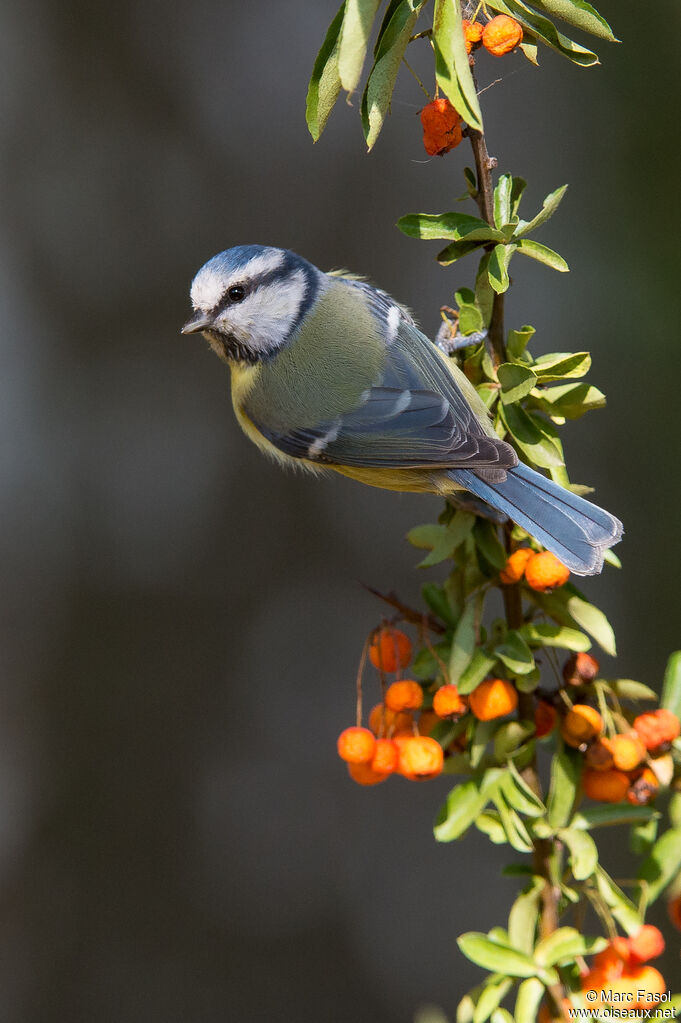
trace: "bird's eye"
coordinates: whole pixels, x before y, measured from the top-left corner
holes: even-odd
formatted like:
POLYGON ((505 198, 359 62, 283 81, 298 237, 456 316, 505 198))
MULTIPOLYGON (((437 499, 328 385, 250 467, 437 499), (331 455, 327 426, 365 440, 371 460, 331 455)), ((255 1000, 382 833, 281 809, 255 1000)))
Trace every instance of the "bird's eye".
POLYGON ((240 285, 234 285, 228 289, 228 297, 231 302, 241 302, 245 298, 246 292, 244 287, 240 285))

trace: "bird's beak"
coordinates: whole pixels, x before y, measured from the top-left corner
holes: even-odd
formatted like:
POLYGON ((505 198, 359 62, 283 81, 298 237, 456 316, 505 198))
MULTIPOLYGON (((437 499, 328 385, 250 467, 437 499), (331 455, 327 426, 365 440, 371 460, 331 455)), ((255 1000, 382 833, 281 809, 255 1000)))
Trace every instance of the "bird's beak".
POLYGON ((186 334, 199 333, 211 327, 213 320, 210 316, 199 310, 195 312, 181 328, 181 333, 186 334))

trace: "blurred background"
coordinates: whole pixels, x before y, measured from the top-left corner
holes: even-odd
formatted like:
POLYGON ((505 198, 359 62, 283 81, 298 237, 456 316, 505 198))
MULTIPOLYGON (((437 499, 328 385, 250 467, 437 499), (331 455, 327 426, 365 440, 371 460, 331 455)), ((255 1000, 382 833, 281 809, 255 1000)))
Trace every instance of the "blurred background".
MULTIPOLYGON (((192 275, 209 256, 235 243, 257 242, 291 247, 324 268, 341 265, 366 274, 412 308, 426 331, 437 329, 438 307, 472 279, 474 262, 443 271, 432 260, 438 247, 404 238, 393 225, 404 212, 446 210, 463 189, 466 146, 442 160, 425 157, 417 115, 424 98, 405 71, 376 151, 366 156, 356 107, 339 104, 320 143, 313 147, 303 117, 312 62, 336 7, 335 0, 118 2, 7 0, 0 9, 2 371, 0 377, 2 557, 0 768, 0 1018, 4 1023, 109 1020, 130 1023, 243 1020, 406 1023, 425 1001, 449 1011, 481 974, 458 953, 455 937, 505 920, 516 885, 499 874, 505 856, 476 834, 451 847, 434 843, 430 825, 449 783, 358 788, 335 756, 335 736, 353 717, 355 672, 364 637, 382 613, 362 581, 416 600, 420 583, 438 572, 415 573, 416 553, 402 540, 407 529, 438 514, 438 501, 371 490, 345 480, 285 476, 239 433, 229 404, 227 372, 199 338, 181 336, 192 275)), ((678 339, 678 134, 672 114, 679 100, 678 4, 602 0, 623 46, 599 44, 603 66, 583 71, 544 51, 538 71, 519 56, 478 61, 489 145, 503 170, 527 176, 526 217, 558 184, 571 183, 561 210, 539 237, 569 259, 569 276, 518 259, 507 325, 536 324, 538 351, 593 350, 592 381, 608 393, 608 407, 568 427, 565 440, 572 479, 597 485, 597 500, 625 521, 624 574, 611 569, 583 587, 614 621, 621 657, 604 668, 658 687, 668 653, 678 645, 678 339)), ((667 978, 678 978, 678 943, 668 932, 667 978)), ((426 46, 415 62, 427 74, 426 46)))

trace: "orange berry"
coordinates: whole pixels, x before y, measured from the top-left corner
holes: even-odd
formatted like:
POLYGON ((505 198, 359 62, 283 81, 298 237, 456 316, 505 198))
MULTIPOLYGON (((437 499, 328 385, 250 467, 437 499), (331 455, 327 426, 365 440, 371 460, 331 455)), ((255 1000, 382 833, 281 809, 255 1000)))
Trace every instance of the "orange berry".
POLYGON ((669 918, 674 926, 681 931, 681 893, 668 900, 667 906, 669 918))
POLYGON ((575 704, 562 721, 561 728, 561 733, 565 742, 574 748, 578 748, 598 737, 603 732, 603 721, 599 712, 594 708, 585 704, 575 704))
POLYGON ((412 645, 408 636, 400 630, 389 628, 382 628, 376 632, 372 638, 369 648, 369 657, 372 664, 375 668, 391 673, 405 667, 410 663, 412 654, 412 645))
POLYGON ((377 784, 385 780, 389 777, 389 773, 378 773, 367 763, 347 763, 348 772, 355 782, 361 785, 369 786, 377 784))
POLYGON ((337 745, 339 756, 349 764, 368 763, 373 758, 376 742, 375 737, 369 729, 354 726, 345 729, 338 738, 337 745))
POLYGON ((599 971, 606 980, 621 976, 630 959, 630 949, 628 939, 621 936, 616 936, 611 939, 606 948, 594 956, 593 968, 599 971))
POLYGON ((665 940, 660 930, 654 925, 647 924, 642 926, 638 932, 629 939, 629 949, 631 960, 638 964, 646 962, 651 959, 661 956, 665 949, 665 940))
POLYGON ((417 724, 417 729, 420 735, 430 735, 434 727, 439 723, 440 719, 434 710, 423 710, 420 715, 417 724))
POLYGON ((646 767, 639 776, 631 784, 627 794, 627 800, 633 805, 644 805, 651 801, 657 794, 660 787, 660 783, 656 775, 650 768, 646 767))
POLYGON ((555 725, 557 714, 555 707, 546 701, 539 700, 536 705, 534 713, 534 718, 536 734, 536 738, 542 738, 550 734, 555 725))
POLYGON ((625 1005, 628 1010, 637 1009, 649 1009, 660 1001, 667 991, 666 982, 658 970, 648 965, 628 967, 613 987, 613 995, 616 991, 625 995, 626 999, 625 1005))
POLYGON ((427 736, 405 737, 398 745, 399 751, 398 772, 410 780, 424 780, 435 776, 442 772, 444 756, 442 748, 437 741, 427 736))
POLYGON ((397 769, 399 752, 397 746, 394 741, 380 737, 376 742, 373 757, 370 763, 371 769, 378 774, 388 774, 392 773, 397 769))
POLYGON ((584 769, 582 780, 585 794, 591 799, 599 802, 616 803, 622 802, 627 796, 630 780, 625 773, 614 769, 603 771, 584 769))
POLYGON ((508 558, 505 567, 500 573, 500 580, 506 584, 513 584, 519 582, 523 576, 527 562, 534 552, 528 547, 516 549, 508 558))
POLYGON ((565 683, 578 686, 591 682, 597 677, 599 670, 599 662, 588 653, 581 652, 572 655, 564 664, 562 672, 565 683))
POLYGON ((448 99, 444 98, 438 98, 425 106, 421 111, 420 116, 423 128, 423 144, 428 155, 443 155, 458 145, 462 140, 461 118, 448 99))
POLYGON ((531 555, 525 566, 525 578, 529 586, 535 591, 542 592, 560 587, 568 580, 570 573, 568 568, 560 562, 556 556, 547 550, 540 553, 531 555))
POLYGON ((436 692, 433 698, 433 709, 436 715, 440 718, 448 718, 457 717, 464 713, 467 709, 466 703, 460 695, 456 686, 452 684, 448 684, 440 687, 436 692))
POLYGON ((506 15, 498 15, 485 25, 482 35, 482 44, 492 55, 501 56, 511 51, 523 40, 523 30, 520 24, 514 19, 506 15))
POLYGON ((610 741, 613 759, 614 767, 623 771, 631 771, 636 769, 645 757, 646 753, 645 747, 636 732, 626 734, 617 734, 610 741))
POLYGON ((588 768, 599 771, 611 770, 615 766, 614 762, 612 744, 611 740, 604 736, 588 746, 585 755, 585 764, 588 768))
POLYGON ((397 713, 384 705, 379 703, 373 707, 369 715, 369 727, 373 733, 377 736, 395 732, 408 730, 412 733, 413 717, 409 712, 401 712, 397 713))
POLYGON ((505 716, 516 709, 518 702, 518 694, 515 688, 509 681, 502 679, 488 679, 479 684, 469 696, 470 707, 475 717, 482 721, 487 721, 505 716))
POLYGON ((634 719, 633 726, 649 751, 657 751, 673 742, 681 733, 681 724, 676 716, 669 710, 661 708, 654 711, 643 713, 634 719))
POLYGON ((474 22, 464 19, 462 23, 466 52, 470 54, 474 44, 479 43, 482 38, 483 30, 484 26, 478 22, 474 22))
POLYGON ((403 680, 392 683, 388 688, 385 695, 385 702, 387 707, 396 712, 419 709, 422 705, 423 701, 423 690, 420 684, 412 680, 403 680))

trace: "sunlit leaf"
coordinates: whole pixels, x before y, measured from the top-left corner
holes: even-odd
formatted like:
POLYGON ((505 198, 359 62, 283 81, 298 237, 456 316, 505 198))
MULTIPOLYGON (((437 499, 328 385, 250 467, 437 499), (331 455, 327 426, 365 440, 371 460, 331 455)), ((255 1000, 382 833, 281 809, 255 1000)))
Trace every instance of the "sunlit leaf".
POLYGON ((598 860, 598 851, 595 843, 587 831, 573 828, 563 828, 558 831, 558 836, 569 849, 572 872, 576 880, 584 880, 594 873, 598 860))
POLYGON ((546 222, 553 214, 557 209, 564 196, 568 186, 564 185, 548 195, 544 200, 542 209, 531 221, 526 221, 520 220, 514 233, 514 238, 521 238, 531 233, 546 222))
POLYGON ((407 236, 429 240, 440 239, 458 241, 500 241, 503 237, 500 232, 489 226, 484 220, 467 214, 451 212, 440 214, 430 214, 420 213, 404 215, 397 222, 397 227, 407 236))
POLYGON ((669 710, 677 716, 681 718, 681 651, 675 651, 669 658, 666 667, 660 704, 663 708, 669 710))
POLYGON ((339 38, 345 10, 344 2, 332 22, 316 59, 308 89, 306 107, 306 119, 309 131, 314 141, 318 140, 327 122, 328 118, 341 90, 341 83, 338 71, 339 38))
POLYGON ((516 363, 502 363, 497 369, 498 378, 501 385, 501 399, 504 404, 509 404, 518 401, 530 393, 537 383, 537 377, 530 368, 516 363))
POLYGON ((577 753, 564 747, 562 744, 552 759, 551 766, 551 776, 548 800, 548 819, 551 826, 557 828, 566 825, 571 816, 577 793, 582 767, 582 759, 577 753))
POLYGON ((433 23, 433 44, 435 53, 436 80, 438 85, 464 120, 474 129, 483 130, 481 111, 465 45, 461 23, 462 19, 459 0, 435 0, 433 23))
POLYGON ((553 250, 542 244, 532 239, 520 238, 515 244, 516 250, 522 254, 552 268, 560 272, 565 272, 569 271, 569 267, 565 259, 553 250))
POLYGON ((609 41, 617 41, 610 26, 600 14, 585 0, 534 0, 535 5, 550 15, 559 18, 575 27, 593 35, 609 41))
POLYGON ((349 93, 353 93, 358 85, 364 62, 374 19, 381 0, 346 0, 345 13, 341 29, 338 59, 338 72, 342 87, 349 93))

